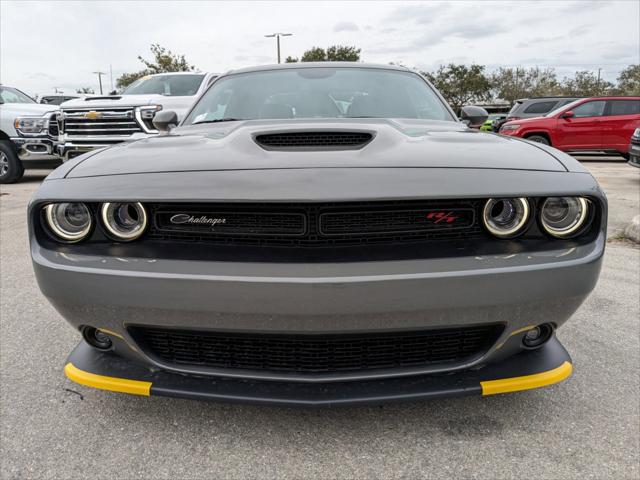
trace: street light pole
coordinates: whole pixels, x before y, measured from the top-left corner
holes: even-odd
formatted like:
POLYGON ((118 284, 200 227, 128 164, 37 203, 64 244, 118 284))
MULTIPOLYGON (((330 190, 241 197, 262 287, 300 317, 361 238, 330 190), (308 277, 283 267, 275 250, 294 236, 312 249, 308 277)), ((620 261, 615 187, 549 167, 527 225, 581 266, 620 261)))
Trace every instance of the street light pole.
POLYGON ((99 84, 100 92, 101 96, 103 94, 103 90, 101 76, 106 74, 104 73, 106 72, 96 71, 91 73, 96 74, 97 74, 99 79, 99 84))
POLYGON ((294 34, 290 33, 284 33, 276 32, 276 33, 265 35, 266 36, 264 37, 271 38, 275 37, 277 41, 277 59, 279 65, 281 63, 280 42, 280 37, 283 36, 291 36, 294 34))

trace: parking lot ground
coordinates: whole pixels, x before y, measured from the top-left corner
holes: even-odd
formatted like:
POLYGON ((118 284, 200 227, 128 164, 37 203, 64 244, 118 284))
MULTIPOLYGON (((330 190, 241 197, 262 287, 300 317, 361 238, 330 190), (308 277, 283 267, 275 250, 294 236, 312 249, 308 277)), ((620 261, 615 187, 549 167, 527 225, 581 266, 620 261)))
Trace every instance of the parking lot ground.
MULTIPOLYGON (((640 370, 639 320, 640 248, 614 240, 608 243, 602 275, 593 294, 558 334, 574 360, 574 375, 565 382, 544 389, 485 398, 473 397, 371 407, 324 409, 288 409, 129 396, 85 388, 68 381, 62 373, 64 360, 79 338, 40 294, 30 265, 25 218, 27 201, 46 172, 28 172, 25 182, 0 187, 0 471, 3 478, 293 478, 545 478, 610 478, 631 479, 640 478, 640 370)), ((640 211, 640 172, 624 163, 585 162, 602 184, 610 199, 610 236, 640 211)))

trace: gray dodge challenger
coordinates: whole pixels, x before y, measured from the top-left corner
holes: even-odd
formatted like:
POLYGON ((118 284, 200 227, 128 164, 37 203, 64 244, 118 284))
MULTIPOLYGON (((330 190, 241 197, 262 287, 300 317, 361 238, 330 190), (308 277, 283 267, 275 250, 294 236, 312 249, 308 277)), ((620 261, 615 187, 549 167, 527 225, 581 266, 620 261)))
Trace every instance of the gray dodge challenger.
MULTIPOLYGON (((486 112, 474 107, 463 108, 461 120, 423 76, 402 67, 348 63, 309 63, 251 68, 222 74, 200 97, 179 125, 173 111, 159 111, 153 120, 161 135, 87 153, 66 163, 49 175, 33 198, 28 211, 32 262, 41 292, 82 337, 63 367, 68 379, 90 387, 134 394, 288 405, 339 405, 463 395, 490 395, 536 388, 562 381, 572 373, 572 360, 554 333, 582 304, 597 282, 605 247, 607 201, 596 181, 575 159, 551 147, 468 128, 484 122, 486 112)), ((86 126, 99 134, 111 120, 97 118, 86 126)))

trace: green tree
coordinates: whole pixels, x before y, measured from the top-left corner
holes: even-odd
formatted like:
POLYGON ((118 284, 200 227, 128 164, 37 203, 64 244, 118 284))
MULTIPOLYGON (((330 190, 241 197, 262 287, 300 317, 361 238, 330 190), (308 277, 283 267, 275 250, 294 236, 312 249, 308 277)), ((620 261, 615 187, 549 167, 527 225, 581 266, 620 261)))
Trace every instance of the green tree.
POLYGON ((341 61, 358 62, 360 59, 360 55, 361 49, 354 46, 349 46, 335 45, 327 48, 326 55, 328 61, 341 61))
POLYGON ((490 76, 491 87, 494 98, 505 100, 512 104, 517 99, 538 96, 549 96, 561 94, 561 88, 556 76, 555 70, 552 68, 541 69, 537 67, 529 68, 505 68, 501 67, 490 76))
POLYGON ((354 46, 332 45, 325 50, 324 48, 315 46, 305 51, 300 58, 288 56, 285 60, 285 63, 306 62, 339 61, 347 61, 356 62, 360 60, 360 55, 361 49, 354 46))
POLYGON ((619 95, 634 96, 640 95, 640 65, 630 65, 621 71, 617 78, 617 85, 614 92, 619 95))
POLYGON ((469 66, 465 65, 448 64, 447 66, 441 65, 435 73, 423 73, 434 85, 441 93, 457 113, 462 106, 473 102, 488 100, 490 96, 491 85, 487 77, 484 72, 484 66, 474 64, 469 66))
POLYGON ((323 48, 319 47, 312 47, 312 48, 304 52, 300 59, 301 62, 312 62, 327 61, 327 56, 326 52, 323 48))
POLYGON ((569 96, 585 96, 583 97, 606 95, 612 92, 614 86, 612 83, 599 78, 594 72, 586 70, 581 71, 576 71, 574 78, 565 77, 562 83, 562 94, 569 96))
POLYGON ((81 94, 93 94, 95 93, 93 88, 89 87, 83 87, 76 89, 76 93, 81 94))
POLYGON ((190 71, 195 70, 195 66, 188 63, 185 58, 185 55, 179 55, 175 54, 158 44, 153 44, 149 47, 153 56, 153 60, 147 60, 138 55, 138 59, 144 64, 146 68, 138 72, 132 73, 126 73, 120 76, 116 81, 118 88, 124 88, 139 78, 146 75, 160 73, 190 71))

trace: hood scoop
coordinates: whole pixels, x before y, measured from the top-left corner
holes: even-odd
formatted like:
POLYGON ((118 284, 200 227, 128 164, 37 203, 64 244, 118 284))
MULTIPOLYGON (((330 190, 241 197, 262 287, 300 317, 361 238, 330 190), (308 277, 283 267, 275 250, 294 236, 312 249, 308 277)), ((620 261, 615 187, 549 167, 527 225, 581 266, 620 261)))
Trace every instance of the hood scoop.
POLYGON ((254 139, 257 144, 266 150, 287 151, 302 151, 351 150, 361 149, 373 139, 374 135, 368 132, 330 131, 297 131, 295 132, 288 132, 261 134, 255 135, 254 139))
POLYGON ((88 101, 105 100, 118 100, 122 98, 121 96, 94 96, 92 97, 87 97, 86 96, 85 101, 90 102, 88 101))

